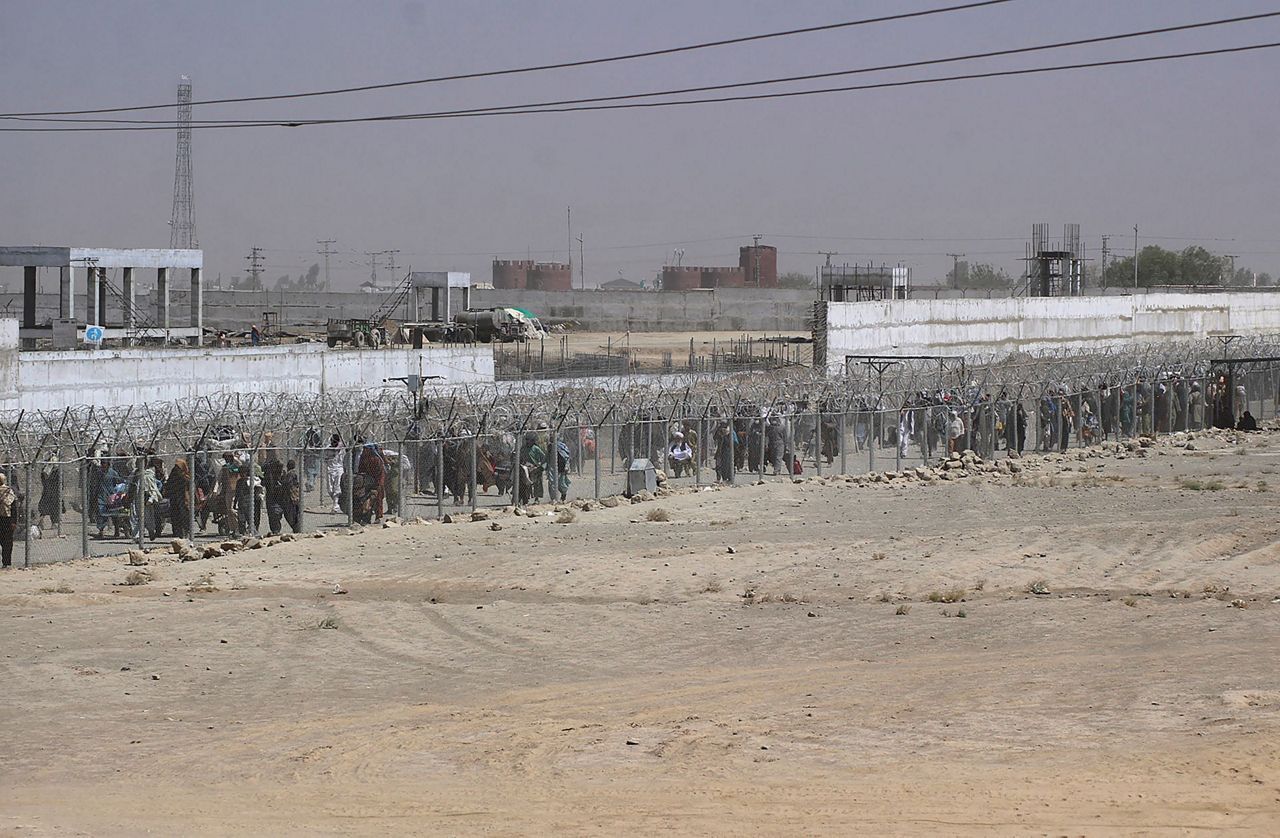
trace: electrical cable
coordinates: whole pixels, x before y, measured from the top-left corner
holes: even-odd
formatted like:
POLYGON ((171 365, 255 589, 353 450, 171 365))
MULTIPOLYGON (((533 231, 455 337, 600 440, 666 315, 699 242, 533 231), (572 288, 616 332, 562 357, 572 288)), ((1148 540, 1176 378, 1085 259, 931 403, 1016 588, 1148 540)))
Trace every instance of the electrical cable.
MULTIPOLYGON (((668 55, 792 36, 887 22, 911 19, 1004 4, 1014 0, 977 0, 971 2, 944 7, 791 29, 612 56, 514 68, 466 73, 297 93, 224 98, 194 101, 191 106, 285 100, 373 91, 453 81, 478 79, 598 65, 668 55)), ((5 117, 28 116, 60 116, 150 110, 177 107, 176 101, 162 104, 91 109, 0 114, 5 117)))
MULTIPOLYGON (((648 109, 731 102, 770 100, 848 92, 922 86, 960 81, 1035 75, 1083 69, 1131 65, 1230 54, 1237 54, 1280 47, 1280 41, 1257 44, 1129 58, 963 74, 949 76, 801 90, 655 102, 641 102, 487 111, 481 110, 320 119, 301 121, 246 122, 212 125, 192 125, 193 130, 212 130, 234 128, 289 127, 428 120, 452 118, 471 118, 556 113, 648 109)), ((26 128, 0 127, 0 133, 56 133, 174 130, 176 122, 164 125, 124 125, 76 127, 46 127, 26 128)))
MULTIPOLYGON (((904 69, 909 69, 1082 46, 1193 30, 1280 17, 1280 10, 1262 13, 1107 35, 1022 47, 966 54, 942 58, 748 81, 629 94, 556 100, 480 108, 431 112, 431 116, 445 116, 629 100, 662 96, 671 96, 795 82, 904 69)), ((37 122, 93 124, 159 125, 171 128, 176 126, 175 120, 88 119, 12 116, 0 115, 0 119, 37 122)), ((243 126, 248 124, 281 125, 282 119, 248 120, 223 119, 219 120, 191 120, 192 126, 243 126)), ((308 124, 322 122, 314 119, 294 119, 287 122, 308 124)))

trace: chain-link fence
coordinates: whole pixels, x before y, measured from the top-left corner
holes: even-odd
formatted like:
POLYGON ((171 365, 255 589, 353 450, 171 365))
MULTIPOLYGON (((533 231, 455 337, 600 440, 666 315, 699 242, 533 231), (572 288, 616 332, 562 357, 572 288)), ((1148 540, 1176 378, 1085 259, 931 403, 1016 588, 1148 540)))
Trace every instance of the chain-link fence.
POLYGON ((1233 357, 1221 360, 1216 342, 1097 356, 1056 356, 953 366, 895 358, 876 372, 853 370, 840 378, 793 371, 730 377, 698 377, 565 387, 510 386, 409 393, 390 389, 307 398, 234 395, 106 413, 94 410, 22 415, 0 425, 8 463, 0 466, 0 544, 16 566, 111 554, 176 538, 195 542, 376 523, 387 516, 437 518, 478 509, 597 498, 624 492, 629 467, 644 459, 664 474, 668 488, 793 479, 796 475, 901 471, 971 449, 988 460, 1018 452, 1065 450, 1113 439, 1252 424, 1277 417, 1280 348, 1260 339, 1233 346, 1233 357))

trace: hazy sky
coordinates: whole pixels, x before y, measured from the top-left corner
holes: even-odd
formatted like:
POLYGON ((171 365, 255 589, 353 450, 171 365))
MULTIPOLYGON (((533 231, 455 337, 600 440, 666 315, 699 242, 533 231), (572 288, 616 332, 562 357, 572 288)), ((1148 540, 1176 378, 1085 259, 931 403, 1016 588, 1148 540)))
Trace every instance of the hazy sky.
MULTIPOLYGON (((194 141, 195 216, 209 276, 242 274, 251 244, 265 248, 267 281, 317 262, 316 240, 337 239, 334 282, 352 286, 369 276, 364 251, 398 249, 401 267, 466 270, 487 281, 491 257, 564 259, 567 243, 565 207, 572 204, 574 235, 584 234, 587 284, 616 278, 650 279, 675 247, 684 247, 684 264, 732 264, 753 232, 780 248, 782 269, 812 272, 823 250, 839 251, 834 261, 905 261, 922 280, 943 276, 955 251, 1017 271, 1032 222, 1078 222, 1092 252, 1110 232, 1113 249, 1131 249, 1133 224, 1169 248, 1199 241, 1217 252, 1240 254, 1236 264, 1280 274, 1280 108, 1276 108, 1280 50, 1157 64, 772 101, 664 109, 305 128, 197 132, 194 141)), ((834 0, 682 0, 261 2, 0 0, 0 112, 171 102, 179 74, 192 75, 196 99, 298 91, 599 56, 944 5, 948 0, 838 2, 834 0)), ((977 52, 1269 10, 1279 3, 1220 0, 1019 0, 991 8, 598 67, 309 100, 196 108, 196 118, 326 117, 481 106, 755 79, 977 52)), ((162 132, 107 134, 0 134, 0 244, 168 246, 175 136, 162 132)), ((1280 40, 1280 19, 1188 33, 962 65, 967 69, 1011 68, 1280 40)), ((874 77, 906 78, 957 72, 936 68, 874 77)))

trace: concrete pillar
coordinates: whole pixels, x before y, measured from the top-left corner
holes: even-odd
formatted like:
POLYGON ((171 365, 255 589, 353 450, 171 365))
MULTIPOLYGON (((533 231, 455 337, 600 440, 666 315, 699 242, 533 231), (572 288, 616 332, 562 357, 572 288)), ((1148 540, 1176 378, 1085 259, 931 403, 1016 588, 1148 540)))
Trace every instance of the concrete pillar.
POLYGON ((190 325, 196 328, 197 333, 194 339, 194 345, 203 346, 203 306, 201 276, 201 269, 193 267, 190 271, 190 284, 191 288, 190 299, 190 325))
POLYGON ((464 311, 471 309, 471 288, 469 285, 462 288, 462 302, 464 311))
MULTIPOLYGON (((122 282, 124 302, 123 324, 126 329, 133 329, 136 324, 136 306, 135 291, 133 283, 133 268, 125 266, 122 270, 122 282)), ((126 342, 133 346, 134 340, 131 336, 126 342)))
POLYGON ((74 266, 60 267, 59 288, 59 318, 64 319, 74 319, 75 313, 75 295, 74 266))
POLYGON ((99 269, 90 265, 86 270, 86 323, 90 325, 101 325, 101 315, 99 289, 99 269))
POLYGON ((107 279, 107 272, 106 268, 97 268, 98 278, 97 284, 98 294, 98 316, 99 324, 105 327, 109 314, 109 309, 107 279))
MULTIPOLYGON (((22 323, 22 328, 32 328, 36 326, 37 280, 37 268, 33 266, 24 266, 23 314, 22 323)), ((35 347, 35 339, 28 338, 22 340, 20 344, 24 349, 31 349, 35 347)))
POLYGON ((164 337, 165 343, 168 344, 168 331, 170 327, 169 310, 169 268, 157 268, 156 302, 156 321, 165 332, 164 337))

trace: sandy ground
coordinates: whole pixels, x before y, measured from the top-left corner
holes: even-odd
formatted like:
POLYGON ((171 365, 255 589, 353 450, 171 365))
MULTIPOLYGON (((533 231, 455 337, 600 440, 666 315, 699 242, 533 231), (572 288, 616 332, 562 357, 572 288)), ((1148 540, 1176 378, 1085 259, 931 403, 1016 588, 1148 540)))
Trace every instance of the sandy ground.
POLYGON ((0 835, 696 834, 1151 835, 1280 833, 1280 523, 1280 433, 1243 440, 1200 436, 1190 451, 1162 442, 1140 457, 1024 462, 1023 474, 933 483, 866 485, 821 479, 674 495, 651 503, 583 512, 571 523, 501 514, 484 523, 414 525, 303 541, 187 564, 156 556, 149 585, 119 586, 129 569, 121 558, 80 561, 1 574, 0 835), (953 590, 964 602, 928 601, 953 590), (659 506, 672 520, 645 520, 659 506))
MULTIPOLYGON (((644 332, 617 332, 571 331, 563 334, 569 338, 569 352, 605 354, 609 352, 616 354, 627 348, 637 363, 652 365, 660 363, 665 352, 671 352, 675 363, 682 363, 687 360, 691 344, 695 355, 710 357, 715 351, 728 352, 730 341, 742 341, 748 338, 758 339, 769 338, 812 337, 808 332, 719 331, 644 332)), ((547 352, 551 352, 551 346, 563 335, 553 334, 548 340, 547 352)))

